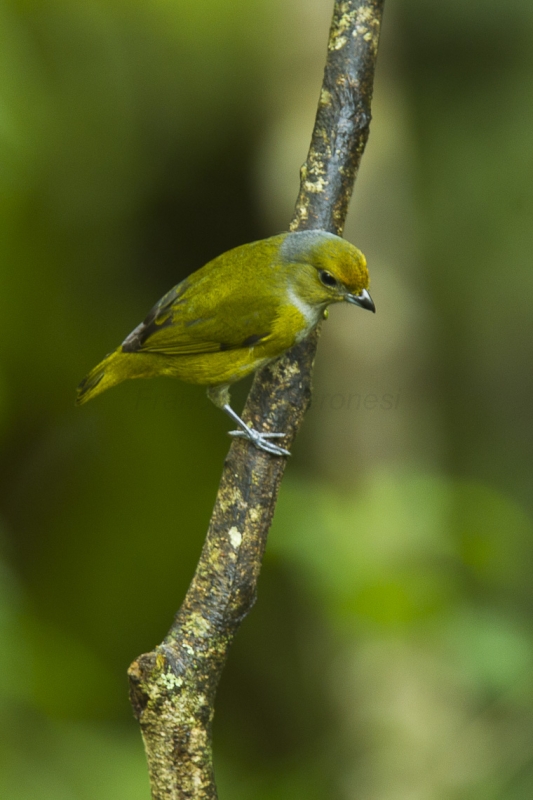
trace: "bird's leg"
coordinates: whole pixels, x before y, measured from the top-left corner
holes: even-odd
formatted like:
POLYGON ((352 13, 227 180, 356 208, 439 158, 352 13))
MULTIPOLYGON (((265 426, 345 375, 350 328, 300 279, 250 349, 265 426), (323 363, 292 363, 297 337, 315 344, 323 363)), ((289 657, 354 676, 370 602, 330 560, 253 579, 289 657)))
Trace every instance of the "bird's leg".
POLYGON ((289 451, 268 440, 285 436, 285 433, 262 433, 248 426, 231 407, 230 402, 229 385, 226 384, 208 388, 207 393, 208 397, 216 406, 222 410, 238 425, 240 429, 235 431, 230 431, 229 435, 240 438, 244 438, 251 442, 257 448, 270 454, 286 456, 291 455, 289 451))

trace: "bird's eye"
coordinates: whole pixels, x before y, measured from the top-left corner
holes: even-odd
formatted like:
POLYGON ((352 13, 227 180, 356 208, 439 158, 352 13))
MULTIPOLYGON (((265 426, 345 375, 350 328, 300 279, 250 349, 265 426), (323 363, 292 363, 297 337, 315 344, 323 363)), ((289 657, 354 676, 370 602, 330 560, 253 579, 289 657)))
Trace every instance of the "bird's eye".
POLYGON ((330 287, 334 287, 337 285, 337 281, 331 273, 325 270, 321 270, 319 273, 320 281, 326 286, 330 287))

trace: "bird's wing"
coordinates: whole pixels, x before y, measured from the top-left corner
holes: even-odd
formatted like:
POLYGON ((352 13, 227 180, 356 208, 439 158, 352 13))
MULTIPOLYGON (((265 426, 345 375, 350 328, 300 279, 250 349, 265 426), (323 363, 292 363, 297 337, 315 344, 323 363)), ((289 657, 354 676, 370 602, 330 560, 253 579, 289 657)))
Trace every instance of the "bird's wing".
POLYGON ((243 298, 242 293, 236 298, 235 293, 226 291, 222 288, 213 295, 203 281, 192 282, 188 278, 167 293, 154 307, 143 322, 122 343, 123 352, 139 352, 173 356, 209 353, 255 346, 270 336, 278 305, 274 298, 259 299, 251 293, 243 298))

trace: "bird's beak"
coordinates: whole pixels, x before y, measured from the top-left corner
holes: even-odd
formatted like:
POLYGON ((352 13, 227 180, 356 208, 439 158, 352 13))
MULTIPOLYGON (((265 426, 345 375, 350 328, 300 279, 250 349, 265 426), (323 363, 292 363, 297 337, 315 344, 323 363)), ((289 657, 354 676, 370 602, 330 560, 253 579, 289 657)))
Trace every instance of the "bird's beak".
POLYGON ((346 294, 345 297, 346 301, 359 306, 363 308, 371 311, 375 313, 375 305, 369 293, 366 289, 363 289, 360 295, 346 294))

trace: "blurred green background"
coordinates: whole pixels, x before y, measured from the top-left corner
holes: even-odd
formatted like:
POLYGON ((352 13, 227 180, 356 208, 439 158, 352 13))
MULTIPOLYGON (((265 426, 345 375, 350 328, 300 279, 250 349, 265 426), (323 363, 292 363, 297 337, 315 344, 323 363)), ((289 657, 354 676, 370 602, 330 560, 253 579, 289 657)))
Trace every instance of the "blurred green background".
MULTIPOLYGON (((215 724, 215 759, 222 800, 524 800, 533 796, 533 506, 532 483, 533 283, 533 6, 530 1, 387 0, 370 141, 359 178, 345 235, 367 254, 378 313, 372 318, 351 308, 333 308, 319 346, 313 407, 294 447, 268 547, 257 606, 240 631, 220 687, 215 724)), ((140 736, 128 705, 126 670, 132 659, 161 641, 188 585, 201 547, 229 439, 227 421, 197 388, 163 380, 125 384, 82 409, 74 409, 74 387, 91 367, 122 340, 166 290, 214 255, 232 246, 287 229, 297 191, 299 166, 305 159, 321 80, 332 4, 329 0, 5 0, 0 5, 0 327, 1 542, 0 553, 0 797, 11 800, 148 800, 149 790, 140 736)), ((246 386, 235 391, 237 408, 245 396, 246 386)))

